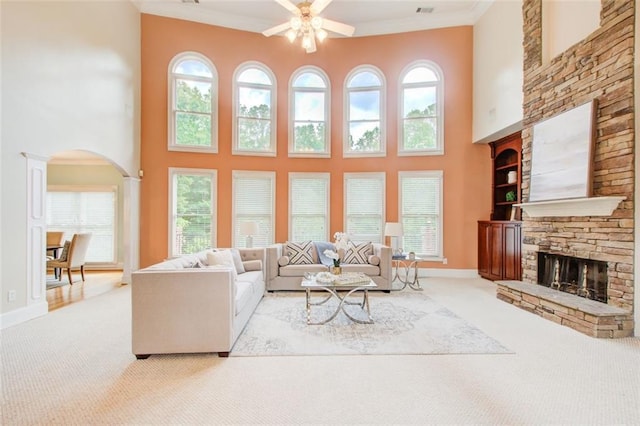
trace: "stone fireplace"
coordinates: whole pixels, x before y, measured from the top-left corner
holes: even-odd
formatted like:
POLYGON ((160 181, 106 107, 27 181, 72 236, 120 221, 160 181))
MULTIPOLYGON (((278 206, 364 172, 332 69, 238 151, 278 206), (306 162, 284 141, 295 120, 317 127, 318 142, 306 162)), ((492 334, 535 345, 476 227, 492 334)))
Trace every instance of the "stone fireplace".
POLYGON ((535 124, 592 100, 597 100, 595 119, 595 141, 593 152, 591 197, 600 198, 615 196, 623 200, 608 214, 581 213, 571 210, 543 215, 522 214, 522 282, 514 282, 498 288, 498 297, 544 317, 596 337, 620 337, 633 335, 634 285, 634 189, 634 152, 635 148, 633 71, 635 30, 634 24, 635 2, 601 1, 600 28, 547 63, 542 62, 542 0, 523 0, 524 58, 522 154, 522 199, 525 204, 529 201, 533 130, 535 124), (591 293, 595 299, 580 297, 578 293, 591 293))

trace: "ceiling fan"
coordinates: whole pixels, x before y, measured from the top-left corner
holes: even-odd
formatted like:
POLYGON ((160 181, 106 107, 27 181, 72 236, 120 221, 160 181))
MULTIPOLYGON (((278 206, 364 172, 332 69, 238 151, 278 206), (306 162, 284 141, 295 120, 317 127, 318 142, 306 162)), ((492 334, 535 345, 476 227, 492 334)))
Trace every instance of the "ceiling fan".
POLYGON ((293 43, 299 36, 302 40, 302 46, 308 54, 316 51, 316 37, 321 43, 327 36, 328 31, 351 37, 356 29, 352 26, 320 17, 319 14, 330 4, 332 0, 315 0, 313 1, 305 0, 297 4, 295 4, 288 0, 274 0, 279 4, 294 14, 294 15, 289 21, 266 30, 263 33, 266 37, 285 32, 286 37, 293 43))

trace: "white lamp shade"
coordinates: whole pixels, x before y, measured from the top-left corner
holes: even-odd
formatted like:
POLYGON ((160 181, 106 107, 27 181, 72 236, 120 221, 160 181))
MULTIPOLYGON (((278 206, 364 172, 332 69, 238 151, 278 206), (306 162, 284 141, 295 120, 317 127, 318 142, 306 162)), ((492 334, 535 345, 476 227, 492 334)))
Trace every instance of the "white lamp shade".
POLYGON ((387 222, 385 225, 384 235, 387 236, 402 236, 403 234, 403 228, 401 223, 395 222, 387 222))
POLYGON ((240 223, 240 230, 239 228, 240 235, 246 235, 244 236, 253 235, 257 235, 258 233, 258 225, 256 222, 252 221, 246 221, 248 222, 244 222, 240 223))

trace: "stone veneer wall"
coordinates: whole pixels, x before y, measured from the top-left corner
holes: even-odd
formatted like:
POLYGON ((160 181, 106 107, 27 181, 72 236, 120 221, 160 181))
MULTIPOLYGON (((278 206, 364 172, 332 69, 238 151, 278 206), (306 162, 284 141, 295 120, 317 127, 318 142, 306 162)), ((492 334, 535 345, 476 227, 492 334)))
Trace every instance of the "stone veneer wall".
POLYGON ((524 33, 524 115, 522 173, 522 199, 527 202, 529 195, 531 161, 532 125, 594 99, 598 100, 593 182, 593 196, 626 195, 611 217, 558 217, 530 218, 523 214, 523 281, 537 283, 537 252, 544 251, 608 262, 609 304, 632 310, 634 286, 633 264, 634 256, 634 90, 633 79, 635 2, 631 0, 602 0, 601 21, 599 29, 545 65, 541 64, 542 40, 542 0, 523 0, 524 33))

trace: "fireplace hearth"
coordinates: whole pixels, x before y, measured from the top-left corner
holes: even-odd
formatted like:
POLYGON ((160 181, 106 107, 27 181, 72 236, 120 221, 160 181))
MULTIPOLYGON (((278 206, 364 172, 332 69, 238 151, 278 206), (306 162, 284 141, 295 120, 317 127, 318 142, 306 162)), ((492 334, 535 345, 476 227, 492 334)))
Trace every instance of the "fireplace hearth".
POLYGON ((589 299, 604 303, 608 303, 607 290, 608 284, 607 267, 607 263, 599 261, 543 252, 538 252, 538 284, 554 289, 589 299))

